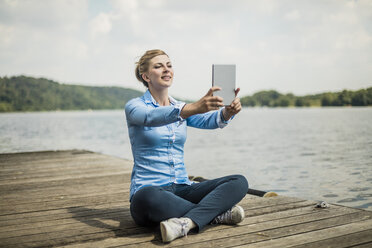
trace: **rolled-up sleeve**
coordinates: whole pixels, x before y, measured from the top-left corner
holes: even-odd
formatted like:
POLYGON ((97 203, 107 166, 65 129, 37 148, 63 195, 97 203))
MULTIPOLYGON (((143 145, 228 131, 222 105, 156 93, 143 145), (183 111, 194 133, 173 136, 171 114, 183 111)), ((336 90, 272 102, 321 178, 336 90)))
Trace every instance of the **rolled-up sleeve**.
POLYGON ((187 118, 187 125, 193 127, 203 129, 210 129, 223 128, 228 125, 228 124, 233 118, 233 117, 229 120, 225 121, 222 116, 222 110, 225 108, 222 108, 216 111, 211 111, 206 113, 194 115, 187 118))
POLYGON ((160 126, 179 121, 183 120, 180 113, 185 103, 179 101, 177 104, 169 106, 160 106, 155 108, 151 108, 147 106, 144 102, 137 98, 128 102, 125 106, 125 112, 128 123, 133 125, 154 126, 152 127, 160 126))

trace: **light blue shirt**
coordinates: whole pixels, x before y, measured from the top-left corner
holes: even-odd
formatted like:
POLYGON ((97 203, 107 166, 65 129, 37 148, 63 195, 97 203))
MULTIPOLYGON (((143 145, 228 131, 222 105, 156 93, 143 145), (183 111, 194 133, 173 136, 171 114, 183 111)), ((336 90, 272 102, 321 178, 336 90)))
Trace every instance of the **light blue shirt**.
POLYGON ((228 121, 224 121, 222 117, 222 108, 217 111, 212 111, 202 114, 193 115, 184 120, 179 114, 185 104, 170 97, 170 106, 160 106, 153 98, 148 89, 143 96, 130 100, 125 107, 125 111, 128 129, 134 161, 134 164, 131 176, 130 199, 141 188, 147 186, 162 186, 169 185, 173 183, 180 184, 193 184, 188 178, 184 163, 184 144, 186 140, 187 132, 187 126, 205 129, 223 128, 227 125, 228 121))

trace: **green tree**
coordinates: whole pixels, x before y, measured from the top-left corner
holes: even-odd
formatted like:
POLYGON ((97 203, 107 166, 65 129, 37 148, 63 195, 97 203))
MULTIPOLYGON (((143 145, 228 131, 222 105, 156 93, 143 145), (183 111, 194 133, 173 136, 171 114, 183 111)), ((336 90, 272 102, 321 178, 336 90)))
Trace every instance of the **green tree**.
POLYGON ((351 105, 352 101, 352 92, 345 90, 343 90, 338 96, 338 97, 340 104, 340 105, 345 106, 351 105))
POLYGON ((297 97, 295 101, 295 106, 297 107, 301 107, 310 106, 310 104, 308 100, 303 97, 297 97))
POLYGON ((334 95, 331 93, 324 93, 321 97, 321 105, 324 106, 332 106, 334 102, 334 95))
POLYGON ((353 95, 351 101, 353 106, 367 106, 368 104, 368 94, 367 90, 364 89, 356 91, 353 95))
POLYGON ((240 98, 242 106, 248 106, 253 107, 257 105, 256 101, 252 98, 254 97, 248 96, 244 96, 246 97, 242 97, 241 100, 240 98))
POLYGON ((272 90, 268 90, 270 91, 261 91, 256 93, 252 96, 254 100, 258 103, 259 106, 271 106, 271 107, 275 105, 274 102, 279 98, 281 94, 276 91, 272 90))

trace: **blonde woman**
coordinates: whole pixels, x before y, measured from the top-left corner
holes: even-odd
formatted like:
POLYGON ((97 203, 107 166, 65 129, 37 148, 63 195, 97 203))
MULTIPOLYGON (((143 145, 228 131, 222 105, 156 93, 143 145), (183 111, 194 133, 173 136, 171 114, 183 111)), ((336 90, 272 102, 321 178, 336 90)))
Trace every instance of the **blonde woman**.
MULTIPOLYGON (((176 100, 168 95, 168 89, 172 86, 173 74, 172 64, 167 54, 161 50, 149 50, 138 60, 135 72, 137 79, 148 88, 143 96, 130 100, 125 107, 125 111, 134 161, 130 190, 130 209, 132 217, 138 225, 147 226, 159 225, 163 242, 170 242, 175 239, 184 236, 192 229, 200 231, 208 224, 236 224, 244 220, 244 209, 236 204, 246 195, 248 188, 248 183, 245 177, 241 175, 232 175, 199 183, 194 183, 189 180, 184 163, 184 146, 187 126, 205 129, 223 128, 228 124, 234 115, 238 114, 241 109, 240 99, 236 97, 230 106, 224 107, 222 97, 213 96, 213 92, 221 89, 217 87, 210 88, 207 94, 196 102, 186 104, 176 100)), ((240 91, 236 89, 236 94, 240 91)))

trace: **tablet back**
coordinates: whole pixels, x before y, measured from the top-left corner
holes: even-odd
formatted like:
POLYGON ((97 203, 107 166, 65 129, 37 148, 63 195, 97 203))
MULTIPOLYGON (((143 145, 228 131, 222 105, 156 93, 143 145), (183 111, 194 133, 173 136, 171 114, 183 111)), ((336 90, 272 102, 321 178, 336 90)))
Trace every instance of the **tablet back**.
POLYGON ((235 96, 235 92, 236 65, 232 64, 213 64, 212 67, 212 86, 218 86, 222 88, 222 89, 223 90, 214 92, 214 95, 222 97, 224 99, 223 101, 224 105, 230 105, 233 100, 234 100, 235 96))

